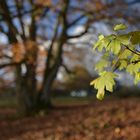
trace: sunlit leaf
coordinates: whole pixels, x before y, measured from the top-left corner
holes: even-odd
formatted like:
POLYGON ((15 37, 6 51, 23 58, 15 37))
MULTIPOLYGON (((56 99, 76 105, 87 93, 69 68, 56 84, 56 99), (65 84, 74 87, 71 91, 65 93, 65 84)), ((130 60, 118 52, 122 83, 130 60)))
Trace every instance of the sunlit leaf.
POLYGON ((134 31, 136 32, 131 32, 129 33, 131 37, 131 40, 132 44, 140 44, 140 31, 134 31))
POLYGON ((117 38, 120 42, 120 43, 124 45, 128 45, 130 42, 130 35, 126 34, 127 35, 118 35, 117 38))
POLYGON ((121 59, 126 59, 132 55, 132 52, 127 49, 125 49, 120 55, 120 59, 123 60, 121 59))
POLYGON ((140 56, 139 56, 136 54, 134 54, 130 60, 130 62, 135 63, 135 62, 140 60, 140 56))
POLYGON ((104 38, 104 34, 103 36, 102 34, 98 36, 99 40, 102 40, 104 38))
MULTIPOLYGON (((98 90, 97 95, 96 97, 100 100, 102 100, 104 98, 105 90, 112 92, 113 91, 113 87, 115 83, 114 79, 116 76, 117 75, 113 72, 117 69, 118 70, 124 70, 134 77, 134 83, 137 84, 140 80, 140 54, 138 46, 139 43, 140 45, 140 31, 135 31, 124 34, 113 34, 106 36, 100 35, 98 41, 95 43, 94 48, 103 53, 102 59, 96 64, 95 69, 96 70, 99 72, 99 77, 91 82, 90 84, 96 89, 98 90)), ((115 31, 122 30, 126 29, 127 27, 123 24, 118 24, 120 25, 116 25, 114 28, 115 31)))
POLYGON ((104 95, 105 93, 104 89, 99 89, 96 95, 96 98, 100 100, 103 100, 104 99, 104 95))
POLYGON ((122 60, 121 62, 120 60, 120 65, 118 69, 121 70, 127 67, 127 61, 126 60, 122 60))
POLYGON ((121 48, 120 43, 116 38, 115 40, 111 41, 111 42, 108 47, 107 50, 111 51, 112 53, 117 55, 120 51, 121 48))
POLYGON ((97 63, 95 67, 95 70, 100 71, 101 71, 106 67, 107 67, 109 63, 110 62, 104 59, 103 59, 97 63))
POLYGON ((140 83, 140 72, 139 72, 135 74, 134 82, 136 85, 139 81, 140 83))
POLYGON ((119 24, 115 26, 114 29, 116 31, 121 30, 125 30, 127 28, 126 25, 122 24, 119 24))
POLYGON ((105 91, 106 90, 112 92, 113 91, 113 87, 115 84, 114 78, 118 76, 112 72, 105 71, 101 73, 100 72, 100 77, 99 77, 91 82, 90 85, 94 86, 94 88, 98 90, 97 94, 97 98, 101 100, 102 99, 103 99, 105 91))
POLYGON ((139 71, 140 67, 140 62, 136 64, 134 64, 132 63, 127 66, 126 71, 132 75, 137 73, 139 71))

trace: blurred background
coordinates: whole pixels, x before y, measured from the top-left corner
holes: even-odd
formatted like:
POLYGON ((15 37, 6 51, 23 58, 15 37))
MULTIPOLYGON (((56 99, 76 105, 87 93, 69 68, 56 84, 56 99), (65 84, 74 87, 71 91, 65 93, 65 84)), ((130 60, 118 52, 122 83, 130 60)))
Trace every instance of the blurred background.
POLYGON ((0 140, 16 140, 20 139, 41 140, 68 140, 85 140, 103 140, 105 135, 108 140, 127 140, 130 133, 130 139, 136 140, 140 139, 140 135, 138 133, 140 129, 139 103, 140 87, 133 85, 133 79, 129 74, 122 72, 119 73, 119 77, 113 94, 107 94, 105 99, 102 103, 96 100, 96 90, 89 86, 91 80, 97 77, 95 69, 95 65, 100 58, 102 54, 92 50, 92 48, 97 39, 99 34, 107 35, 113 33, 113 26, 120 23, 125 23, 128 27, 128 31, 136 30, 140 29, 140 0, 0 0, 0 120, 0 130, 3 130, 0 136, 0 140), (32 120, 25 120, 25 127, 21 127, 22 122, 24 125, 24 120, 20 119, 21 116, 38 116, 32 120), (32 126, 28 126, 28 121, 32 122, 37 122, 38 125, 32 126), (12 133, 10 128, 19 127, 18 133, 16 134, 17 129, 12 133), (43 128, 39 121, 45 122, 47 127, 43 128), (112 120, 109 116, 116 114, 116 119, 112 120), (53 120, 59 119, 60 125, 53 120), (102 130, 106 128, 110 135, 105 132, 102 130), (65 116, 71 119, 71 125, 65 116), (128 119, 129 125, 124 123, 128 119), (25 129, 29 129, 29 136, 25 129), (69 127, 74 124, 78 127, 69 127), (100 119, 99 115, 103 115, 100 119), (105 116, 106 122, 103 120, 105 116), (72 118, 71 114, 75 115, 72 118), (49 118, 44 118, 45 115, 49 118), (9 120, 15 123, 8 122, 9 120), (39 131, 43 129, 42 133, 39 131), (34 134, 32 131, 34 128, 34 134))

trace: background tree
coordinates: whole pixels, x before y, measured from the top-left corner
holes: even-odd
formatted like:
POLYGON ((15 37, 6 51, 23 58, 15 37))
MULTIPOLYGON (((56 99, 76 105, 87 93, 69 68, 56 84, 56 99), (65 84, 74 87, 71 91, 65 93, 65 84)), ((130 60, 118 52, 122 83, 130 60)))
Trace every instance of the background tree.
POLYGON ((15 71, 15 77, 16 89, 19 100, 20 106, 20 110, 25 113, 29 114, 36 111, 41 109, 45 106, 51 106, 50 95, 50 90, 59 70, 61 66, 67 69, 67 66, 63 62, 62 56, 63 52, 63 47, 69 40, 80 37, 89 32, 92 27, 92 23, 101 19, 106 18, 111 18, 114 16, 109 14, 112 7, 117 5, 102 3, 101 1, 91 0, 58 0, 54 1, 48 0, 42 2, 41 0, 10 0, 12 1, 4 0, 0 0, 0 31, 5 37, 9 45, 4 47, 1 52, 1 57, 8 61, 1 61, 0 68, 4 68, 8 66, 14 66, 11 70, 15 71), (39 54, 40 46, 45 42, 43 41, 48 41, 50 44, 43 48, 45 53, 45 61, 41 84, 38 88, 37 74, 37 70, 39 66, 39 54), (84 30, 76 35, 71 32, 79 25, 83 25, 84 30), (6 49, 7 53, 3 50, 6 49))
MULTIPOLYGON (((97 95, 97 97, 100 101, 101 100, 104 98, 105 90, 112 92, 113 91, 113 87, 115 84, 115 80, 113 79, 118 77, 118 75, 114 72, 117 70, 121 71, 124 70, 134 77, 134 83, 137 84, 140 80, 140 53, 139 49, 140 39, 140 31, 133 31, 125 34, 123 33, 118 33, 112 34, 108 36, 101 35, 99 36, 99 40, 95 43, 94 48, 95 50, 97 47, 98 51, 103 51, 104 53, 100 61, 97 63, 96 68, 99 74, 99 77, 91 82, 91 86, 92 85, 98 90, 97 95)), ((127 27, 125 25, 121 24, 114 26, 114 31, 125 30, 127 27)))

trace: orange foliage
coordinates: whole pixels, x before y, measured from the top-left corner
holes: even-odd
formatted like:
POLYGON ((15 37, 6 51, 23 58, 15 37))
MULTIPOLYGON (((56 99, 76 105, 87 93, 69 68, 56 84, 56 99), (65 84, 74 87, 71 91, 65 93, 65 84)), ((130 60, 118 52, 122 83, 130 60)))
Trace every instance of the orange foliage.
POLYGON ((19 43, 14 44, 12 46, 12 51, 11 49, 13 56, 13 61, 18 62, 19 62, 24 58, 25 50, 23 44, 19 43))
POLYGON ((35 42, 29 40, 29 42, 28 40, 25 44, 26 52, 26 57, 28 61, 28 63, 32 64, 36 63, 36 57, 38 49, 38 47, 35 42))
POLYGON ((40 5, 49 6, 50 6, 52 2, 50 1, 52 0, 36 0, 36 3, 40 5))
POLYGON ((96 10, 100 10, 103 9, 104 5, 99 1, 97 1, 96 3, 95 1, 96 10))

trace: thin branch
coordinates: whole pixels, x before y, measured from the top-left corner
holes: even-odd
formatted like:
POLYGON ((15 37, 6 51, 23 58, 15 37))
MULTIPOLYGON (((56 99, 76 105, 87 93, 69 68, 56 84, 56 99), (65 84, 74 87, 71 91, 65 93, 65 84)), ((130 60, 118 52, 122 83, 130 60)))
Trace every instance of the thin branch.
POLYGON ((0 32, 7 35, 7 31, 6 33, 0 24, 0 32))
POLYGON ((16 36, 18 33, 18 31, 13 22, 13 20, 11 16, 11 13, 8 6, 7 2, 4 0, 5 1, 1 1, 0 7, 2 12, 2 15, 1 15, 3 19, 7 24, 9 29, 9 32, 7 34, 11 41, 17 42, 17 40, 16 36))
POLYGON ((15 0, 17 12, 18 14, 17 13, 19 20, 22 31, 22 36, 24 41, 26 38, 24 28, 24 24, 22 20, 22 14, 21 13, 22 9, 20 8, 23 8, 19 5, 19 1, 17 0, 15 0))
POLYGON ((118 68, 121 55, 122 55, 126 48, 122 48, 122 49, 118 57, 117 58, 116 63, 113 64, 112 67, 113 72, 117 70, 118 68))
POLYGON ((84 29, 86 30, 82 32, 81 33, 76 35, 71 35, 73 36, 69 35, 66 37, 69 39, 78 38, 86 34, 87 32, 88 34, 88 29, 84 29))
POLYGON ((69 69, 63 62, 61 65, 65 70, 68 74, 70 74, 75 73, 69 69))
POLYGON ((45 61, 45 68, 43 76, 43 83, 41 88, 41 92, 42 91, 45 85, 46 79, 49 72, 51 68, 50 63, 51 65, 52 53, 54 44, 58 34, 59 20, 59 16, 55 26, 54 33, 50 46, 49 45, 48 55, 45 61))
MULTIPOLYGON (((140 53, 137 52, 129 48, 128 46, 124 45, 125 48, 121 51, 121 53, 117 59, 116 62, 112 67, 113 71, 116 71, 117 70, 119 65, 118 66, 119 63, 121 54, 123 53, 125 49, 127 49, 133 53, 139 56, 140 56, 140 53)), ((131 63, 135 64, 139 62, 140 62, 140 60, 136 60, 138 61, 134 61, 131 63)))
POLYGON ((0 58, 6 57, 5 58, 11 59, 13 58, 5 54, 1 55, 0 54, 0 58))
POLYGON ((140 56, 140 52, 139 54, 138 52, 133 50, 128 47, 129 46, 124 45, 126 49, 127 49, 133 53, 139 56, 140 56))
POLYGON ((0 69, 10 66, 16 66, 22 64, 20 63, 24 63, 22 61, 20 62, 13 62, 4 64, 0 64, 0 69))
MULTIPOLYGON (((50 7, 46 6, 48 7, 44 6, 37 6, 29 10, 27 10, 21 11, 21 16, 23 16, 27 15, 31 13, 33 13, 38 10, 41 9, 45 9, 45 11, 43 12, 46 12, 42 14, 44 15, 40 16, 42 17, 45 15, 43 14, 47 14, 45 13, 51 8, 53 7, 50 7), (47 9, 46 10, 46 8, 47 8, 47 9)), ((16 14, 11 14, 11 18, 14 19, 12 18, 17 18, 19 16, 16 12, 16 14)), ((0 17, 0 21, 3 21, 4 19, 4 17, 0 17)), ((0 13, 2 16, 3 14, 4 13, 0 13)))
POLYGON ((131 61, 133 62, 131 63, 136 64, 140 62, 140 60, 131 61))
POLYGON ((52 54, 52 50, 56 39, 58 34, 59 22, 59 18, 58 16, 58 20, 55 26, 53 38, 50 45, 48 53, 48 56, 46 64, 47 69, 51 68, 50 67, 50 62, 52 54))
POLYGON ((82 15, 77 18, 72 22, 67 26, 70 27, 74 25, 84 18, 85 18, 85 14, 82 15))

